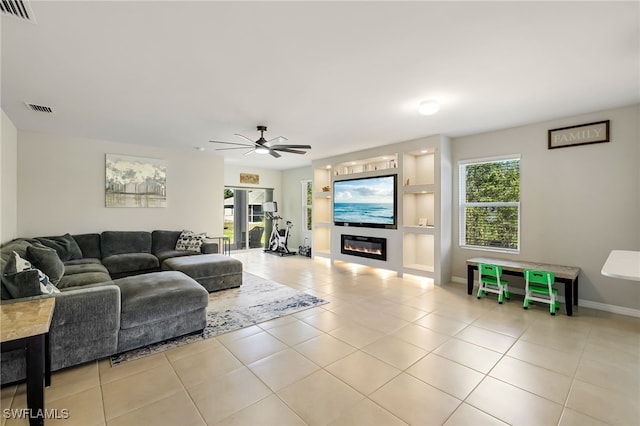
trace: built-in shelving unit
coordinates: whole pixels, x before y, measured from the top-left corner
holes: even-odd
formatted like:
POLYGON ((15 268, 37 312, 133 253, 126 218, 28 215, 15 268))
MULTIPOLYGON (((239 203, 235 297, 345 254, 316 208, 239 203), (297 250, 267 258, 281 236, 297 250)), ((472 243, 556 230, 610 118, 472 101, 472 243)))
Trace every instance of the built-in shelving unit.
POLYGON ((397 169, 398 165, 398 156, 395 154, 389 154, 387 155, 377 156, 373 157, 342 162, 333 166, 334 171, 333 176, 356 175, 362 174, 363 176, 371 174, 372 175, 381 174, 377 172, 387 171, 397 169))
POLYGON ((451 278, 449 253, 451 240, 451 158, 448 138, 439 135, 314 161, 313 232, 313 256, 328 257, 332 261, 345 261, 394 270, 400 275, 407 273, 433 278, 438 285, 451 278), (333 182, 342 179, 385 175, 398 174, 397 205, 398 229, 357 228, 333 225, 333 182), (386 238, 388 255, 386 261, 368 259, 342 254, 340 248, 340 237, 343 233, 386 238))
POLYGON ((314 168, 313 195, 313 228, 312 255, 323 257, 330 257, 331 249, 332 200, 332 192, 331 175, 333 168, 329 165, 314 168))

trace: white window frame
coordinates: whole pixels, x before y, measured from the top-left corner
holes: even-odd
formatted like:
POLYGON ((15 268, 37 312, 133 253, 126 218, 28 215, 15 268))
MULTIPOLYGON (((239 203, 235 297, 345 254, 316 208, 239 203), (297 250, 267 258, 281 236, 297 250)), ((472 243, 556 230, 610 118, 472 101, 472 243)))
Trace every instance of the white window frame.
MULTIPOLYGON (((307 229, 307 218, 308 210, 310 210, 313 216, 313 204, 307 204, 307 185, 311 185, 313 184, 311 180, 301 180, 301 218, 302 239, 301 243, 303 243, 304 239, 307 238, 310 245, 312 234, 312 229, 307 229)), ((311 203, 313 203, 313 199, 312 197, 311 203)), ((311 187, 311 188, 313 192, 313 188, 311 187)))
POLYGON ((520 253, 521 243, 521 202, 522 192, 520 191, 519 202, 493 202, 471 203, 466 203, 466 177, 465 168, 470 165, 506 161, 511 161, 518 160, 520 163, 520 179, 519 184, 521 190, 522 180, 522 163, 520 154, 512 154, 503 156, 464 160, 458 161, 459 191, 459 245, 461 248, 486 251, 508 253, 514 254, 520 253), (517 248, 513 249, 496 247, 478 246, 466 244, 466 207, 517 207, 518 214, 517 239, 517 248))

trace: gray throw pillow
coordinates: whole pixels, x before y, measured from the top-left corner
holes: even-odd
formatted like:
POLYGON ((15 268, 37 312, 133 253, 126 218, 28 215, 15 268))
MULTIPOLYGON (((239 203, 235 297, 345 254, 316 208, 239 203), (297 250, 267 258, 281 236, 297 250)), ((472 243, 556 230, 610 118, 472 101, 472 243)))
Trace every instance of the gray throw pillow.
POLYGON ((2 279, 2 283, 13 298, 17 298, 28 297, 40 294, 51 294, 61 292, 50 281, 48 276, 38 269, 33 267, 30 262, 22 258, 14 251, 8 259, 3 272, 2 279))
POLYGON ((53 248, 57 252, 59 257, 63 262, 83 258, 82 251, 73 237, 68 233, 64 235, 56 237, 38 237, 35 239, 47 247, 53 248))
POLYGON ((55 249, 49 248, 40 244, 35 244, 27 248, 27 259, 32 263, 35 268, 39 269, 48 276, 52 284, 57 285, 64 274, 65 270, 64 263, 62 262, 55 249))
POLYGON ((21 298, 34 296, 42 294, 41 291, 38 271, 34 269, 26 271, 6 274, 2 276, 2 284, 11 296, 13 298, 21 298))

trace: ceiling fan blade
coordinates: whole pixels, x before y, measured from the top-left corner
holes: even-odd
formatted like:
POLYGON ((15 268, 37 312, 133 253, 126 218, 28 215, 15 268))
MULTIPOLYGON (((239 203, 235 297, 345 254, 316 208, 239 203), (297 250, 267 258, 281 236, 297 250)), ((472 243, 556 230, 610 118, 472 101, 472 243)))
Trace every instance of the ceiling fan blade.
POLYGON ((254 141, 247 137, 243 135, 235 133, 234 135, 242 138, 248 141, 253 145, 255 145, 255 141, 254 141))
POLYGON ((219 148, 215 150, 218 151, 244 149, 249 150, 243 154, 245 155, 249 155, 255 152, 262 154, 268 152, 273 158, 279 158, 283 156, 278 152, 306 155, 306 149, 311 149, 311 145, 303 145, 281 144, 282 141, 289 141, 286 137, 280 136, 267 140, 263 137, 264 133, 267 129, 267 127, 263 125, 258 125, 257 129, 260 133, 260 138, 255 141, 241 134, 235 133, 234 135, 243 139, 250 143, 239 143, 219 141, 210 141, 208 142, 232 145, 234 147, 219 148))
POLYGON ((210 141, 208 142, 215 143, 225 144, 232 145, 236 145, 245 147, 249 147, 253 146, 253 142, 252 141, 252 145, 243 144, 239 143, 226 142, 222 141, 210 141))
POLYGON ((245 146, 243 147, 238 147, 224 148, 220 148, 216 149, 216 151, 233 150, 247 149, 251 149, 251 147, 245 146))
POLYGON ((271 149, 273 150, 283 152, 299 154, 306 154, 306 151, 295 150, 293 149, 287 148, 275 147, 271 149))
POLYGON ((282 136, 279 136, 268 140, 267 143, 271 142, 275 140, 280 139, 287 141, 288 140, 287 138, 282 136))
POLYGON ((309 145, 277 145, 278 148, 297 149, 311 149, 311 146, 309 145))

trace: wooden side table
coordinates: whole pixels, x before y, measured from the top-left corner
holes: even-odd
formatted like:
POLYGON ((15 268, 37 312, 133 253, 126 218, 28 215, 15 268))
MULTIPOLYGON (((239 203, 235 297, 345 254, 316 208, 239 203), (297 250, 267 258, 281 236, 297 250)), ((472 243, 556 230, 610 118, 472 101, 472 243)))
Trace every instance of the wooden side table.
POLYGON ((48 335, 55 304, 55 297, 50 297, 29 301, 4 304, 0 305, 0 317, 1 351, 6 352, 11 350, 22 349, 26 351, 27 393, 27 405, 30 411, 29 421, 31 425, 43 425, 45 416, 44 407, 44 387, 50 385, 50 357, 48 343, 48 335))

